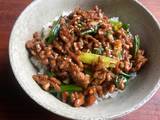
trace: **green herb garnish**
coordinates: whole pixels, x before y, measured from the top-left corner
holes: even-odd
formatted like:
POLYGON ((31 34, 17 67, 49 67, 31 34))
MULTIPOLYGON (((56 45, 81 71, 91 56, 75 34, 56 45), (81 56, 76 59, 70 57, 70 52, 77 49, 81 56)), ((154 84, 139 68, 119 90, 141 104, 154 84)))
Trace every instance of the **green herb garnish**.
POLYGON ((55 73, 48 71, 45 73, 50 77, 55 77, 57 75, 55 73))
POLYGON ((61 85, 61 92, 63 92, 67 91, 68 92, 80 91, 84 90, 80 87, 75 85, 61 85))
POLYGON ((130 24, 123 24, 122 27, 124 30, 129 31, 130 24))
POLYGON ((116 81, 114 81, 117 88, 119 88, 120 84, 120 82, 122 79, 125 83, 125 86, 129 85, 128 84, 128 79, 122 75, 118 75, 115 80, 116 81))
POLYGON ((110 18, 109 21, 112 25, 114 31, 118 31, 121 27, 122 28, 123 25, 121 21, 120 22, 118 17, 112 17, 114 18, 110 18))
POLYGON ((52 27, 52 28, 49 35, 46 39, 46 43, 49 44, 51 44, 55 39, 58 35, 60 28, 60 22, 61 16, 58 21, 54 21, 52 27))
POLYGON ((118 54, 118 58, 121 60, 123 58, 122 51, 119 51, 118 54))
POLYGON ((94 48, 93 51, 94 54, 102 55, 104 50, 104 48, 102 47, 98 47, 100 48, 94 48))
POLYGON ((52 87, 51 89, 50 87, 49 93, 53 94, 53 95, 59 99, 60 99, 61 95, 61 92, 54 91, 56 90, 52 87))
POLYGON ((68 78, 64 80, 63 81, 64 84, 69 84, 70 83, 70 79, 68 78))
POLYGON ((100 26, 100 24, 98 24, 93 27, 89 29, 82 32, 81 31, 81 35, 92 34, 96 34, 97 33, 100 26))
POLYGON ((92 73, 91 69, 87 68, 84 70, 85 75, 86 74, 91 75, 92 73))
POLYGON ((128 73, 128 74, 123 72, 122 70, 120 73, 120 74, 129 79, 133 77, 135 77, 135 73, 128 73))
POLYGON ((49 93, 51 93, 55 95, 58 93, 62 93, 66 91, 67 92, 75 92, 75 91, 79 92, 83 90, 82 88, 76 85, 66 85, 64 84, 59 87, 61 87, 61 91, 59 92, 58 92, 52 87, 50 88, 49 93))
POLYGON ((140 47, 140 38, 137 34, 134 39, 133 48, 134 53, 134 57, 136 57, 137 54, 140 47))

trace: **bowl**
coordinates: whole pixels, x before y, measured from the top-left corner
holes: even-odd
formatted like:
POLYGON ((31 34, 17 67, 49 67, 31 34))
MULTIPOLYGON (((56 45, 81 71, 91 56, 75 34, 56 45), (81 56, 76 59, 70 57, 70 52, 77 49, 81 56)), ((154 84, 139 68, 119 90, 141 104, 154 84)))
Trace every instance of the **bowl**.
POLYGON ((13 29, 11 34, 9 46, 9 50, 10 62, 14 73, 19 83, 26 93, 35 101, 40 105, 50 111, 54 113, 68 118, 77 119, 111 119, 119 117, 127 114, 139 108, 151 98, 155 93, 158 89, 160 85, 160 72, 159 74, 160 69, 159 64, 160 66, 160 51, 159 47, 160 43, 160 27, 157 21, 153 15, 141 4, 136 0, 72 0, 36 0, 29 5, 22 13, 16 22, 13 29), (50 21, 56 16, 61 15, 63 11, 69 11, 74 10, 75 7, 79 6, 83 8, 88 9, 92 8, 94 5, 98 5, 108 16, 118 16, 123 22, 131 24, 131 32, 134 34, 139 34, 142 40, 141 41, 142 48, 146 51, 146 55, 149 60, 143 68, 138 74, 138 75, 134 80, 130 81, 129 85, 124 92, 119 94, 114 98, 107 99, 99 103, 99 104, 88 107, 75 108, 63 103, 50 94, 42 90, 34 80, 32 80, 32 75, 36 73, 36 71, 29 60, 27 50, 25 49, 25 45, 26 41, 32 38, 32 34, 36 31, 41 30, 42 26, 49 21, 50 21))

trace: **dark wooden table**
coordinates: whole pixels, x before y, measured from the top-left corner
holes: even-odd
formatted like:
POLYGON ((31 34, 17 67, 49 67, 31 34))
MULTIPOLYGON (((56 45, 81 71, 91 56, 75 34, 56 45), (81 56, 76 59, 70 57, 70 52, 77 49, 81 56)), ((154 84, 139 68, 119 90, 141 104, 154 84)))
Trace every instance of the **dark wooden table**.
MULTIPOLYGON (((16 80, 12 72, 9 61, 8 52, 8 46, 10 33, 13 25, 18 16, 21 12, 27 5, 31 3, 32 0, 0 0, 0 82, 0 120, 53 120, 64 120, 65 118, 60 117, 49 112, 41 107, 37 104, 31 99, 29 98, 19 85, 16 80)), ((119 120, 160 120, 160 90, 150 101, 141 108, 138 110, 128 115, 118 119, 119 120)), ((160 22, 160 0, 139 0, 146 6, 147 6, 158 19, 160 22)))

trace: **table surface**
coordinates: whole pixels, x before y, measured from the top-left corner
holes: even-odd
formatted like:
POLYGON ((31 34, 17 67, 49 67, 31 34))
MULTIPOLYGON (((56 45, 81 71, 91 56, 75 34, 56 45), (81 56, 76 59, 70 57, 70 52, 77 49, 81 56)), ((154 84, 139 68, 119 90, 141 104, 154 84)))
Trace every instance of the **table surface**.
MULTIPOLYGON (((18 16, 26 6, 32 2, 32 0, 0 0, 0 76, 0 82, 1 80, 0 89, 0 120, 37 120, 35 119, 42 120, 55 120, 53 119, 65 120, 65 118, 63 118, 47 111, 32 100, 22 89, 17 82, 12 72, 9 61, 8 52, 8 46, 10 33, 14 23, 18 16)), ((141 108, 121 118, 117 119, 118 120, 160 120, 160 92, 159 90, 150 101, 141 108)), ((160 0, 138 0, 140 1, 156 16, 159 21, 160 21, 160 0)))

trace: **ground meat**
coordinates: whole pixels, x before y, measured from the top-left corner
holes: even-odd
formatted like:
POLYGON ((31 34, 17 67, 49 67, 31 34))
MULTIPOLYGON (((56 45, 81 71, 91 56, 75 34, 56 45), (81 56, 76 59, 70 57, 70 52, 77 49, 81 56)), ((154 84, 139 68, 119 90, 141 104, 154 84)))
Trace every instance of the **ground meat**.
POLYGON ((70 70, 70 74, 74 82, 78 85, 84 88, 88 88, 87 87, 90 82, 90 76, 86 74, 86 75, 82 72, 81 72, 79 67, 75 64, 70 64, 70 68, 69 72, 70 70))
POLYGON ((145 64, 147 60, 143 55, 144 55, 144 51, 143 50, 139 50, 137 55, 136 58, 135 65, 135 69, 136 71, 140 70, 141 67, 145 64))
POLYGON ((66 43, 67 46, 70 47, 72 42, 74 41, 73 38, 74 37, 70 34, 69 30, 66 25, 62 25, 60 32, 60 37, 64 43, 66 43))
POLYGON ((39 84, 43 86, 41 87, 45 90, 49 90, 50 84, 49 79, 48 81, 48 76, 42 75, 33 75, 33 79, 39 84))
POLYGON ((53 47, 55 48, 57 52, 62 54, 63 52, 64 54, 63 43, 61 42, 57 42, 56 39, 53 43, 53 47))
POLYGON ((85 105, 88 106, 89 106, 95 103, 96 99, 95 95, 90 95, 86 97, 85 101, 85 105))
POLYGON ((68 98, 69 94, 68 92, 63 92, 62 95, 62 102, 66 103, 68 98))
POLYGON ((78 58, 78 56, 77 56, 72 52, 68 49, 67 48, 68 53, 73 60, 74 61, 82 68, 83 68, 83 64, 82 63, 78 58))
POLYGON ((61 82, 55 78, 53 77, 49 77, 46 75, 39 74, 37 75, 33 75, 33 79, 39 84, 41 85, 43 89, 48 91, 50 87, 50 86, 54 87, 56 91, 60 92, 61 91, 61 87, 60 89, 61 82))
POLYGON ((87 88, 85 92, 85 95, 93 95, 97 94, 97 91, 96 86, 91 86, 87 88))
POLYGON ((98 60, 98 62, 96 63, 91 64, 94 66, 92 66, 94 71, 102 71, 100 70, 105 71, 106 69, 105 65, 101 57, 99 57, 98 60))
POLYGON ((79 107, 84 104, 85 100, 84 102, 84 95, 81 93, 79 93, 78 98, 74 101, 74 105, 75 107, 79 107))
POLYGON ((115 89, 116 86, 113 84, 111 84, 109 90, 110 93, 113 93, 115 89))
POLYGON ((146 62, 147 58, 145 57, 144 52, 139 46, 135 46, 139 49, 135 49, 134 37, 131 35, 130 31, 125 28, 119 20, 118 27, 117 24, 113 24, 109 18, 105 16, 101 9, 96 6, 90 10, 84 10, 80 8, 76 8, 72 13, 67 16, 62 16, 49 27, 50 32, 48 36, 42 37, 43 34, 40 32, 36 32, 33 34, 33 38, 26 43, 26 47, 29 53, 29 57, 33 58, 39 62, 41 66, 33 65, 39 69, 36 75, 33 75, 33 79, 46 91, 50 92, 58 98, 64 102, 76 107, 84 106, 88 106, 94 104, 96 100, 96 97, 102 97, 108 93, 112 93, 119 90, 124 90, 126 87, 126 83, 129 78, 125 76, 133 72, 139 71, 146 62), (81 53, 87 53, 87 56, 84 57, 84 60, 80 59, 81 53))
POLYGON ((94 74, 93 78, 94 78, 95 80, 94 84, 99 85, 103 83, 106 79, 107 73, 106 71, 96 71, 94 74))
POLYGON ((71 94, 71 102, 75 107, 79 107, 85 103, 84 96, 82 93, 74 92, 71 94))

